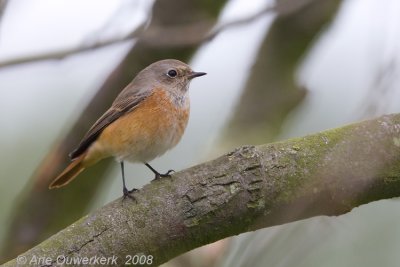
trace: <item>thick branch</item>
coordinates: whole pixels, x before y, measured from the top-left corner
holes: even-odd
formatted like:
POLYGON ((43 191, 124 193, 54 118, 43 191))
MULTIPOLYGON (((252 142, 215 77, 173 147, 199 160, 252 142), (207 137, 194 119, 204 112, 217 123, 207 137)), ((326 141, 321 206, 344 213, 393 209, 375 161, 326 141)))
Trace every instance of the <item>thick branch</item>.
MULTIPOLYGON (((196 166, 175 174, 172 179, 163 179, 147 185, 135 195, 137 201, 118 199, 75 223, 24 254, 29 263, 33 256, 53 259, 52 267, 60 254, 69 257, 117 257, 119 265, 123 265, 130 255, 153 255, 153 265, 158 265, 180 254, 195 248, 226 237, 271 226, 320 215, 337 215, 345 213, 358 206, 376 200, 400 196, 400 114, 394 114, 300 138, 259 146, 250 146, 242 147, 215 160, 196 166)), ((4 266, 16 266, 15 259, 4 266)))

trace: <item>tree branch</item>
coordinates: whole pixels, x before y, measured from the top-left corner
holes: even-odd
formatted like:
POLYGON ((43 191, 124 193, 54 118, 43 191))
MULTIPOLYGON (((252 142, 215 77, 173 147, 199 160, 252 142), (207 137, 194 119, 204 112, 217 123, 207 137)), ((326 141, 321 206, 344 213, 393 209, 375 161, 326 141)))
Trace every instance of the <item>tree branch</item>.
POLYGON ((144 31, 144 27, 147 23, 143 23, 132 32, 124 36, 115 37, 104 40, 93 42, 89 44, 83 45, 77 47, 62 49, 52 52, 45 52, 45 53, 28 56, 19 57, 6 60, 0 62, 0 68, 26 63, 47 60, 59 60, 71 55, 79 53, 85 52, 99 48, 105 47, 110 45, 120 43, 125 41, 132 40, 142 32, 144 31))
MULTIPOLYGON (((135 195, 137 201, 118 199, 83 218, 22 255, 18 259, 25 259, 29 262, 33 259, 48 257, 47 266, 55 266, 59 255, 76 259, 84 257, 115 257, 120 265, 135 255, 146 255, 148 260, 151 254, 151 265, 159 265, 180 254, 195 248, 226 237, 271 226, 320 215, 337 215, 345 213, 358 206, 376 200, 400 196, 400 114, 394 114, 303 137, 275 143, 258 146, 245 146, 212 161, 204 163, 175 174, 172 179, 163 179, 147 185, 135 195)), ((14 259, 4 266, 16 266, 18 262, 14 259)))
POLYGON ((57 51, 5 60, 0 63, 0 68, 16 65, 24 63, 28 63, 45 60, 59 60, 71 55, 92 50, 127 41, 139 39, 149 45, 158 47, 162 46, 169 47, 179 47, 191 45, 198 45, 202 43, 210 41, 222 32, 228 29, 253 22, 268 14, 276 13, 281 15, 285 15, 297 11, 314 0, 298 0, 296 3, 291 1, 280 1, 274 6, 268 6, 255 13, 243 18, 224 23, 216 27, 206 35, 202 35, 198 34, 213 25, 215 21, 206 21, 183 25, 167 26, 149 29, 145 26, 148 25, 148 21, 145 22, 131 32, 124 36, 113 37, 108 39, 95 42, 77 47, 62 49, 57 51))

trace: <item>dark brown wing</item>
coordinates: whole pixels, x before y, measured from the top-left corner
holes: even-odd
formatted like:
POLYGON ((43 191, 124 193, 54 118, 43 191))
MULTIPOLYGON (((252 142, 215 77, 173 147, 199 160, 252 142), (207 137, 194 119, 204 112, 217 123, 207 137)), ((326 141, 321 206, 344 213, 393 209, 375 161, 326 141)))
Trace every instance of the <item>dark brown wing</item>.
POLYGON ((149 94, 150 89, 146 92, 141 91, 137 92, 131 92, 124 90, 117 98, 114 102, 109 110, 100 117, 86 134, 82 140, 77 148, 68 155, 72 160, 78 157, 85 152, 88 147, 94 142, 105 128, 113 122, 125 114, 134 110, 149 94))

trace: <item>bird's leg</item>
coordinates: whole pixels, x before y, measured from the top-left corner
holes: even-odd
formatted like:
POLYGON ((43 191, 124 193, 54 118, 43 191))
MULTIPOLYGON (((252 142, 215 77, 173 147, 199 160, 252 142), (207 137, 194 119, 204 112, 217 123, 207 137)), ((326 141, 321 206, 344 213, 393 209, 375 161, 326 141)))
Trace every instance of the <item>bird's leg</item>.
POLYGON ((150 164, 146 163, 145 164, 155 175, 154 181, 155 180, 157 180, 164 177, 171 177, 170 173, 175 172, 174 170, 168 170, 166 173, 162 174, 161 174, 153 168, 150 164))
POLYGON ((138 191, 137 189, 133 188, 132 190, 128 190, 126 186, 125 180, 124 169, 124 163, 122 160, 120 163, 122 176, 123 188, 123 198, 125 199, 127 197, 132 199, 136 199, 130 194, 136 191, 138 191))

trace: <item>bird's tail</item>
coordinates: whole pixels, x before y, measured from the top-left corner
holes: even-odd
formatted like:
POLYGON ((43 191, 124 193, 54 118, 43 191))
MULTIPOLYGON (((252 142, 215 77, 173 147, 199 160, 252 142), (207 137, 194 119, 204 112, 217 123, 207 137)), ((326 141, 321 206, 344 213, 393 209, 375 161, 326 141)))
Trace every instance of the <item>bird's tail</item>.
POLYGON ((70 182, 77 176, 85 169, 83 162, 84 156, 85 158, 86 152, 79 157, 71 162, 64 170, 61 174, 57 176, 49 186, 49 189, 52 189, 61 187, 66 185, 70 182))

